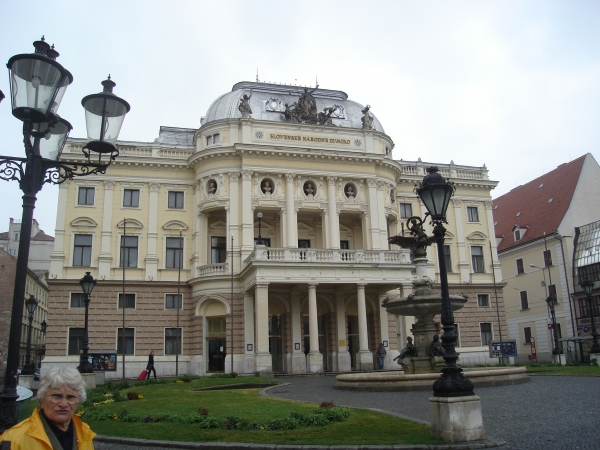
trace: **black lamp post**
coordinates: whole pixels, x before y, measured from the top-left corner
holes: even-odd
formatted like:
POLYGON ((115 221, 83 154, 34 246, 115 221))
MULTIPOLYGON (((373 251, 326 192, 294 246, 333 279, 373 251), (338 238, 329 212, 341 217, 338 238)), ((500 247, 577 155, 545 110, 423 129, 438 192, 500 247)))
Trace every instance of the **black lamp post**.
POLYGON ((29 314, 28 318, 29 324, 27 344, 26 351, 26 363, 21 373, 23 375, 33 375, 35 371, 35 363, 31 359, 31 346, 32 324, 34 316, 34 313, 37 307, 38 303, 32 294, 31 294, 25 303, 27 310, 29 314))
POLYGON ((595 286, 595 282, 590 280, 586 277, 583 282, 580 282, 580 285, 584 290, 586 294, 588 306, 590 311, 591 323, 591 327, 593 342, 590 353, 596 354, 600 354, 600 345, 598 341, 598 337, 597 330, 595 324, 595 317, 593 311, 593 305, 592 292, 595 286))
POLYGON ((551 295, 546 298, 546 302, 549 308, 551 314, 551 318, 553 326, 553 335, 554 347, 552 351, 552 355, 560 355, 558 340, 558 336, 556 324, 555 307, 557 302, 555 298, 551 295))
POLYGON ((424 178, 419 187, 415 188, 415 192, 423 202, 431 218, 431 222, 434 226, 433 233, 437 246, 438 260, 440 275, 442 303, 441 308, 441 321, 444 332, 441 338, 445 353, 443 357, 446 364, 439 379, 435 381, 433 386, 434 396, 443 397, 452 397, 474 395, 472 382, 462 374, 462 370, 456 363, 458 356, 455 349, 456 338, 453 313, 450 299, 444 251, 444 239, 446 230, 442 223, 447 223, 446 216, 446 211, 455 189, 454 184, 440 175, 437 167, 430 167, 426 169, 428 173, 424 178))
POLYGON ((256 241, 256 245, 264 245, 264 243, 261 236, 261 227, 262 219, 263 215, 262 212, 258 212, 257 214, 258 222, 258 237, 256 241))
POLYGON ((55 60, 60 54, 42 39, 33 43, 36 52, 29 54, 20 54, 9 59, 7 66, 9 70, 11 102, 13 116, 22 121, 25 152, 25 157, 14 157, 0 156, 0 179, 18 181, 23 192, 23 209, 14 288, 5 383, 0 410, 0 433, 16 423, 17 376, 22 321, 32 221, 37 194, 45 183, 60 184, 73 177, 105 173, 108 166, 119 154, 114 144, 125 114, 130 110, 129 104, 112 93, 113 82, 109 80, 103 82, 105 92, 85 97, 82 102, 85 109, 89 143, 82 151, 87 160, 83 163, 66 163, 59 160, 71 127, 69 123, 56 114, 67 87, 73 80, 72 74, 55 60))
POLYGON ((89 342, 88 333, 88 309, 90 301, 90 296, 93 289, 97 282, 92 276, 90 272, 86 272, 86 275, 79 281, 85 296, 84 303, 85 301, 85 320, 84 331, 83 346, 80 358, 80 364, 78 367, 79 373, 93 373, 93 368, 88 359, 89 342))

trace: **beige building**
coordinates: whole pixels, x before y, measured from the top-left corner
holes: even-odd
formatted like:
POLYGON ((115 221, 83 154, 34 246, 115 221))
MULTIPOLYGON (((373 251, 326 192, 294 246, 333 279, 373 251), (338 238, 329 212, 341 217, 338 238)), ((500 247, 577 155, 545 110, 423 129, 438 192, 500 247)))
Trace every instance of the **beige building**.
MULTIPOLYGON (((49 321, 47 365, 78 362, 84 317, 78 281, 88 270, 98 281, 90 303, 90 349, 121 351, 125 335, 126 376, 137 376, 146 364, 148 352, 155 351, 159 376, 174 375, 179 335, 182 345, 177 372, 195 374, 233 370, 240 373, 267 371, 293 373, 364 370, 374 368, 374 351, 381 341, 388 347, 386 368, 401 368, 390 361, 404 345, 412 320, 388 315, 380 305, 385 296, 409 294, 415 271, 409 250, 388 245, 388 237, 402 232, 402 223, 411 215, 423 216, 425 210, 412 190, 431 163, 392 160, 393 143, 375 117, 340 91, 321 89, 314 91, 293 86, 242 82, 212 103, 198 130, 163 127, 154 143, 119 142, 120 155, 104 176, 89 176, 60 186, 54 251, 51 257, 51 315, 49 321), (177 308, 180 291, 183 307, 177 308)), ((493 278, 502 279, 495 246, 490 193, 497 183, 488 179, 487 168, 440 164, 440 172, 455 181, 457 189, 448 212, 447 256, 451 291, 469 294, 469 303, 456 314, 461 362, 488 362, 488 340, 497 339, 504 319, 501 285, 495 295, 493 278)), ((84 140, 70 138, 62 158, 78 162, 84 140)), ((437 280, 435 248, 430 248, 429 275, 437 280)), ((120 367, 107 377, 122 376, 120 367)))
MULTIPOLYGON (((577 227, 600 219, 600 212, 596 206, 600 185, 600 168, 591 154, 586 154, 495 199, 493 209, 499 256, 506 285, 504 297, 510 338, 517 341, 518 353, 517 362, 531 362, 534 345, 537 362, 551 362, 554 345, 551 315, 546 300, 550 296, 556 300, 555 311, 557 325, 556 329, 559 339, 578 337, 582 329, 577 330, 578 310, 572 302, 573 294, 582 290, 572 282, 577 275, 573 270, 574 240, 577 227)), ((562 352, 561 361, 576 360, 575 352, 581 353, 579 346, 568 347, 559 343, 562 352)))

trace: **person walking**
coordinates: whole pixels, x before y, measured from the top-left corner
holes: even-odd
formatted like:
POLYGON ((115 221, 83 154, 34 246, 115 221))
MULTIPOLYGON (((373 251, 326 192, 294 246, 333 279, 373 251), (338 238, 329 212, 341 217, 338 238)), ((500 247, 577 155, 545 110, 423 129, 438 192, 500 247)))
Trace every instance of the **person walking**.
POLYGON ((150 351, 148 363, 146 368, 147 372, 147 379, 150 379, 150 373, 151 371, 154 373, 154 377, 155 381, 157 379, 155 367, 154 369, 154 351, 150 351))
POLYGON ((44 450, 48 449, 59 450, 94 450, 92 440, 95 434, 87 424, 83 423, 75 413, 80 403, 86 400, 85 383, 76 368, 53 367, 41 377, 37 393, 39 404, 30 417, 9 429, 0 435, 0 442, 8 441, 11 450, 44 450))
POLYGON ((387 353, 383 345, 383 343, 381 343, 379 347, 378 347, 376 351, 376 355, 378 359, 379 365, 379 369, 382 370, 384 369, 384 365, 385 359, 387 353))

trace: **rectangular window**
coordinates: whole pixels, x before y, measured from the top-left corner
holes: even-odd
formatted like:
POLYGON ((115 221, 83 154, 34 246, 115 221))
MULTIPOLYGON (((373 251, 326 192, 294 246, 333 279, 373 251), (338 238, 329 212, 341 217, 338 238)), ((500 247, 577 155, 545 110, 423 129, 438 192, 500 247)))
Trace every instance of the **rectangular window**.
POLYGON ((213 143, 216 144, 220 143, 220 134, 217 134, 213 135, 213 143))
POLYGON ((400 203, 399 206, 400 206, 400 210, 401 218, 403 219, 407 219, 413 215, 412 212, 412 204, 408 203, 400 203))
POLYGON ((448 245, 444 245, 443 250, 444 248, 444 255, 446 268, 447 272, 452 272, 451 255, 450 250, 450 246, 448 245))
POLYGON ((527 291, 522 291, 520 292, 521 310, 525 310, 529 309, 528 306, 528 300, 527 291))
POLYGON ((483 252, 483 246, 472 246, 471 249, 472 262, 473 272, 476 273, 484 273, 483 252))
POLYGON ((70 296, 70 307, 73 308, 81 308, 85 307, 85 295, 82 293, 71 293, 70 296))
POLYGON ((170 191, 168 194, 168 208, 173 209, 183 209, 184 207, 184 192, 178 191, 170 191))
POLYGON ((177 309, 177 308, 181 309, 182 301, 182 294, 166 294, 166 298, 165 307, 167 309, 177 309))
POLYGON ((467 214, 468 222, 479 222, 478 209, 477 207, 467 207, 467 214))
POLYGON ((165 354, 181 354, 181 328, 165 328, 165 354))
POLYGON ((208 146, 212 145, 212 135, 206 137, 206 145, 208 146))
POLYGON ((78 266, 87 267, 91 266, 92 242, 92 235, 80 235, 76 234, 74 238, 74 247, 73 266, 78 266))
POLYGON ((521 231, 518 229, 514 231, 515 241, 519 241, 521 238, 521 231))
MULTIPOLYGON (((271 238, 264 238, 261 236, 262 245, 267 246, 265 247, 270 247, 271 240, 269 239, 271 238)), ((255 246, 256 246, 258 242, 258 238, 254 238, 254 242, 255 246)))
POLYGON ((349 241, 347 240, 341 240, 340 243, 340 249, 345 250, 349 249, 349 241))
MULTIPOLYGON (((125 354, 132 355, 134 354, 134 339, 135 335, 134 328, 125 328, 125 354)), ((117 354, 123 354, 123 328, 118 328, 117 339, 117 354)))
POLYGON ((78 205, 94 205, 95 188, 93 187, 80 187, 78 193, 78 205))
POLYGON ((166 240, 166 268, 182 268, 183 254, 182 256, 183 244, 183 238, 178 238, 168 237, 166 240))
POLYGON ((300 239, 298 241, 298 248, 310 248, 310 240, 300 239))
POLYGON ((531 344, 531 328, 529 327, 524 327, 524 342, 527 344, 531 344))
POLYGON ((551 250, 546 250, 542 252, 544 253, 543 254, 545 267, 549 267, 553 265, 552 261, 551 250))
POLYGON ((492 339, 492 324, 490 323, 480 323, 480 327, 481 343, 482 346, 487 346, 492 339))
MULTIPOLYGON (((136 297, 134 293, 125 293, 125 300, 126 308, 131 309, 135 309, 136 305, 136 297)), ((123 293, 119 293, 118 302, 118 309, 122 309, 123 307, 123 293)))
POLYGON ((19 241, 19 233, 15 233, 15 241, 19 241))
POLYGON ((68 333, 69 333, 68 338, 68 355, 79 355, 81 350, 83 346, 83 341, 85 329, 83 328, 69 328, 68 333))
POLYGON ((127 267, 136 268, 138 259, 138 236, 121 236, 121 246, 120 267, 127 267))
POLYGON ((487 294, 477 294, 478 307, 489 307, 489 295, 487 294))
POLYGON ((558 298, 557 295, 556 285, 553 284, 548 286, 548 292, 549 296, 553 298, 556 302, 558 298))
POLYGON ((125 189, 124 191, 123 204, 124 207, 139 207, 139 199, 140 191, 136 189, 137 190, 131 189, 125 189))
POLYGON ((523 274, 524 272, 524 267, 523 260, 524 259, 520 258, 516 260, 517 275, 519 274, 523 274))
POLYGON ((226 244, 226 237, 211 237, 211 263, 214 264, 222 263, 226 262, 226 251, 227 253, 226 244))

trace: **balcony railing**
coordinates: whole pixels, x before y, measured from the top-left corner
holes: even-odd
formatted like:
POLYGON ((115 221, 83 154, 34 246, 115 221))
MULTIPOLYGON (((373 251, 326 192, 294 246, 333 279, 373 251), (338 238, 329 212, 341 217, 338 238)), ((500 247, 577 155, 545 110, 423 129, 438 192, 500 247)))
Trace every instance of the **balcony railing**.
POLYGON ((253 252, 245 261, 246 265, 252 262, 269 261, 288 263, 326 263, 349 264, 387 264, 391 265, 406 264, 410 264, 410 251, 405 249, 391 251, 369 250, 318 249, 272 248, 258 246, 253 252))

